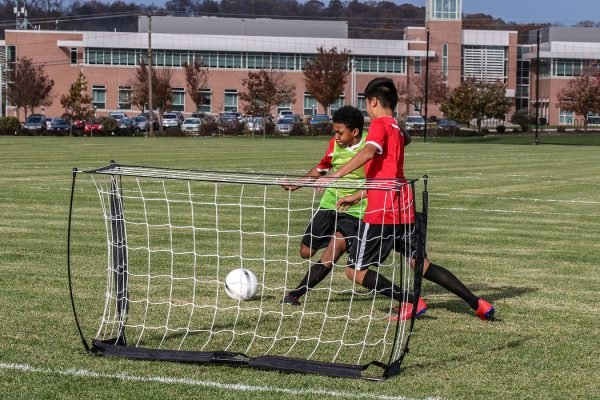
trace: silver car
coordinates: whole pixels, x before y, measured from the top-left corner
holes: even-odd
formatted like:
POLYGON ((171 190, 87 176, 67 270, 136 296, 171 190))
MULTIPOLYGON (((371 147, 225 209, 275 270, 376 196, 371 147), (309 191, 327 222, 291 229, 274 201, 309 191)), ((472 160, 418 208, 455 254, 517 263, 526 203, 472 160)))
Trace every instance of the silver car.
POLYGON ((200 132, 201 124, 201 120, 198 118, 188 118, 183 121, 183 122, 181 126, 181 130, 184 132, 188 133, 197 134, 200 132))
POLYGON ((246 124, 247 129, 251 132, 261 132, 264 130, 265 126, 265 118, 263 117, 249 117, 247 120, 247 126, 246 124))
POLYGON ((162 117, 162 127, 165 128, 174 127, 178 127, 180 126, 180 122, 177 114, 175 113, 164 113, 162 117))

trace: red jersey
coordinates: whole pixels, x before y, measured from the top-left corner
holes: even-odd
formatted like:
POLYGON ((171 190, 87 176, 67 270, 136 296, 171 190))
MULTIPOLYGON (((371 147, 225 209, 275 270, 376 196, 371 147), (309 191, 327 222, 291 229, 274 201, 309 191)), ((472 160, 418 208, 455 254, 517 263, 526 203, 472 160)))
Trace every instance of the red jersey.
MULTIPOLYGON (((404 137, 395 119, 390 116, 384 116, 372 120, 367 134, 366 143, 373 145, 377 148, 377 154, 365 165, 366 179, 405 179, 403 170, 404 156, 404 137)), ((367 194, 368 202, 364 221, 373 224, 406 224, 414 222, 414 209, 412 192, 409 185, 405 185, 396 190, 380 190, 368 189, 367 194)))

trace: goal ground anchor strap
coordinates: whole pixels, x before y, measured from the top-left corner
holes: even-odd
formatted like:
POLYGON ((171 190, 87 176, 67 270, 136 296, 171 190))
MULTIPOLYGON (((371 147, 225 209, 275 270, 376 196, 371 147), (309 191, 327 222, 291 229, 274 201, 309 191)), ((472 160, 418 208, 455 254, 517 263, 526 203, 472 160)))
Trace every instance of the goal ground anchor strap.
POLYGON ((363 378, 362 373, 370 365, 354 365, 305 360, 280 356, 261 356, 254 358, 250 358, 243 354, 239 353, 221 351, 211 352, 152 349, 114 344, 115 340, 104 341, 93 340, 92 354, 110 357, 122 357, 136 360, 153 361, 162 361, 201 364, 216 364, 245 365, 257 369, 287 372, 319 374, 333 377, 352 378, 363 378))

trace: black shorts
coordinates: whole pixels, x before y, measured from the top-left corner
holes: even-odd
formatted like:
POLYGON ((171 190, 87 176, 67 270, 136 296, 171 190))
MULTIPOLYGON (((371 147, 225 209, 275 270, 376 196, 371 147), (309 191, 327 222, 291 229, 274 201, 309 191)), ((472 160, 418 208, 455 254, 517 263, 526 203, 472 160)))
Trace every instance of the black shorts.
POLYGON ((415 258, 417 249, 417 235, 414 224, 399 225, 389 224, 372 224, 361 222, 358 229, 358 234, 350 245, 348 258, 349 266, 357 270, 361 270, 366 269, 373 265, 380 266, 389 255, 392 249, 409 258, 415 258))
POLYGON ((340 213, 334 210, 319 208, 310 221, 303 236, 302 243, 312 249, 316 250, 326 248, 333 236, 339 231, 346 240, 346 245, 348 249, 351 243, 356 237, 359 223, 359 219, 346 213, 340 213))

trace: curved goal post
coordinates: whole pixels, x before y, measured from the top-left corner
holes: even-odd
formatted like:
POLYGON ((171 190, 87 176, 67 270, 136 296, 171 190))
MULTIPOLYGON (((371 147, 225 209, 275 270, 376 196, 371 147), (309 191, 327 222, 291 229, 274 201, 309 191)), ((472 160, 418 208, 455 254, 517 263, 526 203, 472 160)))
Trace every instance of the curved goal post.
MULTIPOLYGON (((297 306, 281 303, 285 294, 296 288, 320 254, 304 260, 298 251, 307 226, 319 205, 318 181, 308 181, 298 177, 267 174, 188 170, 122 165, 111 162, 109 166, 87 171, 74 170, 68 229, 68 271, 72 305, 77 327, 86 351, 96 355, 126 357, 131 359, 242 365, 261 369, 379 380, 396 375, 407 352, 416 316, 400 322, 392 317, 401 303, 376 290, 368 290, 345 277, 346 255, 341 256, 327 277, 304 295, 297 306), (253 271, 257 279, 257 293, 246 301, 234 300, 225 293, 225 276, 237 267, 253 271), (84 254, 92 243, 82 244, 82 232, 94 233, 100 255, 84 254), (98 317, 83 319, 90 313, 77 312, 91 306, 98 317), (298 191, 285 191, 281 186, 291 184, 302 185, 298 191), (90 345, 84 331, 96 332, 90 345), (99 286, 102 274, 106 281, 99 286)), ((419 295, 425 247, 427 204, 427 177, 420 179, 389 182, 340 180, 330 185, 345 188, 395 191, 410 194, 410 204, 406 205, 417 217, 414 225, 416 242, 406 244, 417 249, 414 269, 400 251, 392 251, 377 270, 406 294, 419 295)))

